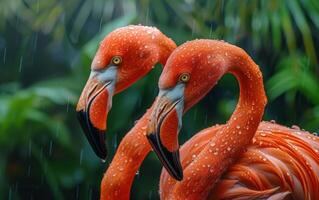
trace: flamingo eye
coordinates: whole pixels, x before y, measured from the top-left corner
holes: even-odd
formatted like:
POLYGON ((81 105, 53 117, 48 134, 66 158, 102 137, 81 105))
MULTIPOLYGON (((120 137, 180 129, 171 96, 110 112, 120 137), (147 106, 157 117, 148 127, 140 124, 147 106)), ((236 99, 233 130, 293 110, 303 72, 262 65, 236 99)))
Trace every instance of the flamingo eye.
POLYGON ((180 75, 179 79, 180 81, 185 83, 189 81, 190 77, 190 74, 186 73, 184 73, 180 75))
POLYGON ((115 65, 117 65, 121 64, 122 60, 121 56, 114 56, 112 59, 112 63, 115 65))

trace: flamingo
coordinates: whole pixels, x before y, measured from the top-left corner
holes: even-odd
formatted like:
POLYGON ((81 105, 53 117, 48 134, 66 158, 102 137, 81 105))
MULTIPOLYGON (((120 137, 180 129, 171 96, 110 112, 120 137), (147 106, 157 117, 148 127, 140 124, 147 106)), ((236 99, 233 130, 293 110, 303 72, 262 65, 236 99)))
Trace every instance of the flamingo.
POLYGON ((151 117, 147 129, 147 137, 152 147, 164 166, 160 180, 160 199, 188 199, 192 200, 207 199, 303 199, 311 200, 319 199, 319 138, 308 132, 297 129, 293 129, 271 122, 261 122, 267 100, 264 89, 262 75, 259 68, 244 50, 240 48, 222 41, 201 39, 188 42, 178 47, 169 57, 161 75, 158 85, 160 90, 152 111, 151 117), (232 73, 239 82, 240 90, 239 100, 235 110, 226 124, 218 125, 202 130, 183 145, 179 151, 178 134, 182 125, 182 115, 208 93, 209 91, 225 73, 232 73))
MULTIPOLYGON (((124 90, 149 72, 157 62, 164 65, 169 55, 176 47, 175 43, 156 28, 138 25, 131 25, 114 30, 104 38, 92 62, 90 76, 83 90, 77 105, 78 117, 83 130, 89 142, 97 156, 104 160, 107 155, 107 150, 105 146, 105 136, 107 115, 112 105, 112 96, 124 90)), ((120 143, 116 153, 112 161, 104 175, 101 184, 101 199, 129 199, 130 189, 137 170, 148 153, 152 150, 145 137, 147 124, 151 113, 151 107, 125 136, 120 143)))

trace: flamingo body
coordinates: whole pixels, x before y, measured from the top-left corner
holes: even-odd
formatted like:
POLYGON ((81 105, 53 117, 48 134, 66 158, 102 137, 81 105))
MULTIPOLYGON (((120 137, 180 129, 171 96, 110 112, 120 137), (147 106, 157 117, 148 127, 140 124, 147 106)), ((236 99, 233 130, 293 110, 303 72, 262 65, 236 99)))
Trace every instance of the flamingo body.
MULTIPOLYGON (((307 132, 289 128, 268 122, 261 122, 255 135, 251 142, 247 147, 246 151, 242 153, 237 161, 231 165, 212 189, 211 187, 208 199, 265 199, 273 197, 275 199, 319 199, 319 175, 319 138, 307 132)), ((204 148, 208 145, 210 140, 223 125, 218 125, 202 130, 184 144, 181 148, 181 160, 183 169, 187 168, 204 148)), ((168 199, 174 190, 175 181, 163 168, 160 181, 160 189, 161 199, 168 199)), ((209 166, 201 166, 205 168, 209 170, 215 170, 209 166)), ((196 188, 197 183, 192 183, 196 188)), ((192 191, 184 191, 186 193, 192 191)))

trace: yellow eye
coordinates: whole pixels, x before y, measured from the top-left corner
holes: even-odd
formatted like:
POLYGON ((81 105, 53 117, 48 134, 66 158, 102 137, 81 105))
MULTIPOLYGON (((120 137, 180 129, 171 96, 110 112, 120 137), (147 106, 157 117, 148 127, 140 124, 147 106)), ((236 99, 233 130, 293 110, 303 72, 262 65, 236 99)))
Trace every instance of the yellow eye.
POLYGON ((114 56, 112 59, 112 63, 115 65, 117 65, 121 64, 122 60, 123 59, 119 56, 114 56))
POLYGON ((184 73, 180 75, 179 79, 180 81, 185 83, 189 81, 190 77, 190 75, 188 73, 184 73))

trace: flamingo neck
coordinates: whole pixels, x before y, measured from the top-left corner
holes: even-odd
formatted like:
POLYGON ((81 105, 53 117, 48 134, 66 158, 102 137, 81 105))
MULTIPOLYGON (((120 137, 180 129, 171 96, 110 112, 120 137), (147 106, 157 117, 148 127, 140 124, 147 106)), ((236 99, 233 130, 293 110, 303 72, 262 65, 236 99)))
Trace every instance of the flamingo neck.
POLYGON ((257 129, 262 118, 267 100, 264 89, 262 74, 259 68, 249 56, 242 50, 235 48, 232 56, 231 63, 228 71, 234 75, 238 81, 240 90, 239 100, 235 110, 224 128, 218 132, 215 140, 221 140, 220 146, 226 146, 228 147, 234 150, 230 150, 231 154, 227 154, 227 158, 234 158, 246 148, 246 147, 254 136, 257 129), (228 142, 223 142, 228 139, 228 142))
POLYGON ((174 190, 175 194, 184 195, 190 199, 205 199, 220 177, 227 169, 240 155, 245 149, 250 142, 254 135, 262 118, 267 99, 266 98, 263 84, 262 75, 259 68, 247 54, 241 49, 232 45, 230 50, 228 47, 225 51, 228 52, 223 56, 227 66, 225 66, 228 72, 233 74, 238 79, 240 90, 239 100, 236 108, 226 125, 217 132, 208 144, 192 163, 184 169, 184 181, 177 184, 174 190), (191 193, 193 194, 190 194, 185 193, 185 189, 191 193))
POLYGON ((138 169, 148 153, 150 152, 151 148, 145 136, 146 127, 151 113, 151 109, 148 109, 144 115, 135 125, 130 131, 122 140, 112 161, 104 175, 102 180, 101 187, 101 199, 129 199, 131 187, 135 176, 138 169))

